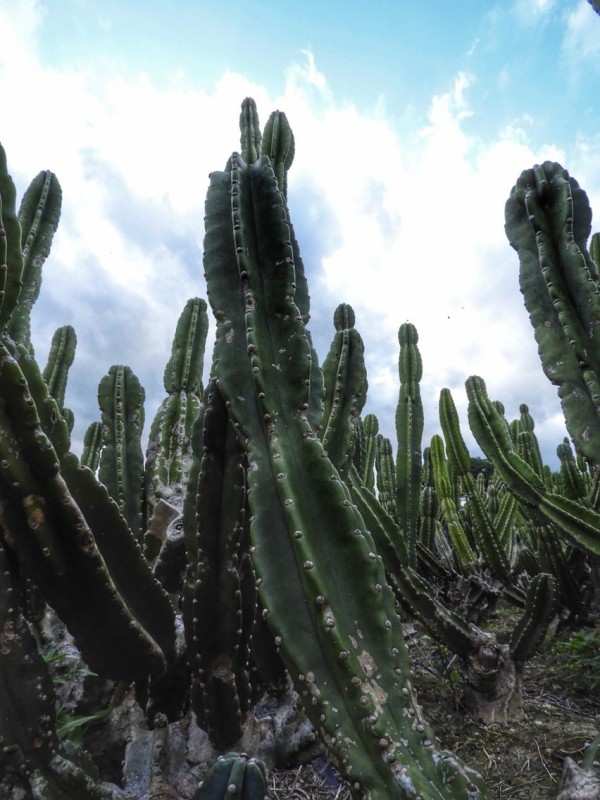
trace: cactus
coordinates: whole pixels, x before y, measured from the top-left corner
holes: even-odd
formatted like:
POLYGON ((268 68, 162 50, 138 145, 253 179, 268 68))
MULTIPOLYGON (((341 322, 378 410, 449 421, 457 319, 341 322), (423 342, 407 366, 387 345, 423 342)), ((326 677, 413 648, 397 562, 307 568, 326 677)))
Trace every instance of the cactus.
POLYGON ((193 796, 192 800, 263 800, 267 797, 266 772, 262 762, 254 758, 248 758, 245 754, 227 753, 215 761, 207 772, 197 790, 193 796))
POLYGON ((102 425, 100 421, 93 421, 88 427, 84 435, 83 449, 80 461, 82 466, 88 467, 95 474, 99 466, 102 447, 102 425))
POLYGON ((221 750, 232 746, 242 737, 244 716, 250 705, 249 645, 256 605, 256 590, 253 570, 249 560, 246 509, 245 453, 238 440, 214 378, 208 388, 205 409, 196 426, 194 447, 196 458, 184 507, 184 533, 189 562, 183 594, 183 608, 188 660, 192 674, 192 706, 201 725, 206 728, 215 746, 221 750))
MULTIPOLYGON (((43 431, 40 416, 21 366, 0 343, 0 394, 3 398, 1 447, 2 457, 0 517, 5 533, 5 542, 15 554, 23 571, 30 577, 67 625, 90 668, 103 675, 124 679, 162 668, 172 646, 173 618, 168 602, 149 572, 116 506, 90 471, 80 466, 76 457, 69 453, 58 454, 43 431), (74 597, 85 598, 85 602, 73 602, 74 597)), ((49 397, 40 373, 30 356, 21 356, 29 372, 35 374, 31 384, 46 391, 45 397, 39 397, 39 407, 50 420, 57 415, 55 402, 49 397)))
POLYGON ((151 509, 157 499, 162 499, 181 509, 191 466, 191 438, 193 426, 202 406, 202 377, 204 354, 208 328, 207 306, 205 301, 199 298, 193 298, 188 301, 179 318, 173 342, 171 356, 164 371, 164 386, 168 395, 163 401, 151 425, 146 463, 146 497, 151 509))
POLYGON ((140 440, 144 423, 144 406, 145 392, 138 379, 129 367, 114 364, 100 382, 98 389, 98 401, 102 418, 102 448, 99 466, 99 480, 105 485, 137 540, 141 542, 144 528, 144 517, 142 505, 143 481, 143 458, 140 440))
MULTIPOLYGON (((302 309, 294 303, 297 281, 288 213, 267 158, 248 165, 234 153, 230 171, 212 174, 206 203, 205 266, 209 297, 218 324, 213 369, 237 432, 247 450, 253 562, 260 579, 260 595, 270 626, 281 641, 281 654, 311 719, 357 795, 362 791, 372 798, 402 798, 412 793, 432 797, 477 795, 474 780, 456 760, 436 752, 432 735, 421 722, 411 725, 419 714, 413 703, 401 629, 381 565, 369 537, 344 485, 309 423, 312 349, 304 329, 302 309)), ((304 311, 308 312, 307 295, 302 296, 304 311)))
POLYGON ((400 326, 398 335, 400 344, 399 367, 400 384, 399 399, 396 414, 396 427, 398 446, 396 465, 396 486, 397 498, 396 503, 400 527, 408 542, 409 562, 413 567, 416 563, 416 543, 418 532, 418 519, 421 467, 421 444, 424 422, 424 417, 419 385, 422 375, 422 362, 418 346, 418 334, 415 326, 407 322, 400 326))
POLYGON ((477 547, 492 575, 505 583, 510 581, 510 563, 506 553, 502 547, 499 535, 490 516, 487 512, 484 500, 477 488, 475 480, 470 470, 471 463, 469 454, 461 434, 456 408, 449 389, 441 389, 439 406, 440 420, 448 451, 449 460, 455 473, 459 476, 462 489, 467 498, 467 510, 472 523, 472 534, 477 543, 477 547))
POLYGON ((585 192, 560 164, 546 162, 523 172, 513 188, 505 210, 507 237, 520 256, 520 285, 535 334, 543 369, 550 381, 557 386, 568 432, 594 469, 600 469, 600 335, 597 324, 600 313, 600 299, 597 268, 586 248, 591 226, 591 211, 585 192))
POLYGON ((549 522, 555 524, 571 543, 596 555, 600 555, 600 514, 577 502, 547 490, 543 479, 518 455, 513 446, 504 420, 489 399, 483 379, 472 375, 465 383, 469 402, 468 413, 470 427, 479 445, 494 465, 500 477, 508 487, 527 508, 532 520, 542 525, 549 522))
POLYGON ((324 450, 343 478, 347 474, 351 464, 356 440, 358 421, 366 398, 367 386, 366 370, 364 363, 364 347, 362 339, 355 327, 355 317, 353 309, 348 304, 340 304, 334 314, 335 336, 328 354, 323 363, 323 370, 325 389, 325 396, 322 427, 319 434, 324 450))
POLYGON ((22 232, 22 256, 23 260, 22 283, 17 304, 8 327, 8 334, 15 341, 23 344, 28 350, 32 350, 30 335, 30 312, 40 292, 42 267, 50 251, 52 241, 60 217, 62 197, 61 188, 55 175, 49 171, 42 171, 32 182, 23 196, 19 212, 19 221, 22 232))

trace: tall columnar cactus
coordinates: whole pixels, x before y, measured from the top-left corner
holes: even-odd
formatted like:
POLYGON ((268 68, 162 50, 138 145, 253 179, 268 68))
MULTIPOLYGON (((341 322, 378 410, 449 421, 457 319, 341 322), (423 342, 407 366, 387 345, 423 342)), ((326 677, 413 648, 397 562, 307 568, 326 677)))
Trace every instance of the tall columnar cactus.
POLYGON ((171 356, 164 371, 164 386, 168 395, 163 401, 152 423, 146 462, 146 494, 151 506, 158 499, 162 499, 181 509, 191 463, 191 438, 193 426, 202 406, 202 377, 208 322, 206 302, 199 298, 190 298, 179 317, 173 342, 171 356))
MULTIPOLYGON (((509 582, 511 569, 508 556, 502 546, 503 533, 497 531, 493 520, 487 511, 484 498, 478 490, 470 469, 471 461, 467 448, 460 431, 458 416, 450 391, 442 388, 439 406, 440 420, 448 452, 448 457, 454 471, 460 479, 462 489, 467 499, 467 508, 472 524, 472 533, 477 543, 477 547, 492 575, 501 581, 509 582)), ((505 521, 510 525, 510 517, 505 521)))
POLYGON ((144 422, 144 406, 145 392, 137 377, 129 367, 114 364, 100 382, 98 389, 98 401, 102 418, 102 436, 103 444, 99 466, 99 479, 105 485, 135 537, 140 543, 144 531, 143 496, 143 486, 144 470, 141 438, 144 422))
POLYGON ((63 417, 68 422, 69 432, 73 426, 73 416, 70 410, 64 408, 64 403, 68 374, 70 368, 74 360, 77 341, 75 331, 72 326, 68 325, 58 328, 53 337, 47 363, 42 375, 48 387, 49 394, 55 399, 63 417))
POLYGON ((192 706, 201 725, 206 728, 216 748, 222 750, 233 746, 242 736, 244 716, 249 707, 252 693, 249 674, 250 639, 256 608, 256 591, 254 573, 250 562, 247 523, 245 452, 237 437, 215 379, 212 379, 207 390, 206 406, 198 420, 194 437, 195 461, 184 506, 184 533, 188 555, 188 564, 183 595, 183 608, 188 660, 192 674, 192 706))
POLYGON ((21 229, 16 210, 16 190, 8 170, 5 151, 0 144, 0 264, 7 267, 0 271, 0 334, 5 332, 17 304, 22 284, 24 261, 21 243, 21 229))
POLYGON ((422 454, 422 436, 424 424, 424 416, 419 384, 422 376, 422 362, 418 346, 418 334, 415 326, 408 322, 401 325, 398 335, 400 345, 399 366, 400 386, 399 399, 396 414, 396 428, 398 447, 396 462, 396 483, 397 499, 396 503, 400 527, 408 542, 409 562, 414 566, 416 562, 416 543, 418 531, 418 519, 422 454))
POLYGON ((62 194, 60 185, 55 175, 49 171, 42 171, 32 182, 23 196, 19 212, 19 220, 22 232, 22 254, 23 260, 22 283, 17 305, 10 321, 8 332, 13 340, 23 344, 28 349, 32 349, 30 337, 30 315, 32 307, 39 295, 43 265, 50 251, 53 237, 58 225, 61 210, 62 194))
POLYGON ((335 336, 329 351, 323 363, 323 370, 325 386, 325 396, 322 427, 318 434, 324 449, 342 477, 347 474, 352 462, 360 414, 366 398, 367 380, 364 359, 364 346, 361 336, 355 328, 355 317, 353 309, 348 304, 340 304, 334 314, 335 336))
MULTIPOLYGON (((281 654, 314 725, 358 798, 480 797, 475 780, 454 757, 439 753, 413 699, 401 627, 381 563, 347 490, 308 421, 313 354, 296 300, 300 263, 295 263, 288 212, 267 158, 248 165, 234 153, 229 171, 213 173, 206 203, 205 268, 210 301, 218 323, 213 369, 234 425, 247 451, 253 561, 260 580, 260 595, 269 623, 281 644, 281 654)), ((307 313, 308 294, 300 298, 307 313)))
POLYGON ((534 330, 544 371, 551 382, 557 386, 568 430, 577 446, 596 470, 600 470, 600 332, 597 321, 600 317, 600 291, 597 267, 586 248, 591 226, 591 211, 586 194, 568 172, 557 163, 545 162, 521 174, 506 204, 506 232, 511 244, 518 252, 520 263, 520 285, 534 330))

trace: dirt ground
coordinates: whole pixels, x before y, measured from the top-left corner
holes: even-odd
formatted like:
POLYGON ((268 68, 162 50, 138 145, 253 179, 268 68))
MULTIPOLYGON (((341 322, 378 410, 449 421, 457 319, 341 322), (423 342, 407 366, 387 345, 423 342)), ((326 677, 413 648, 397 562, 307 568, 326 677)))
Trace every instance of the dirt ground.
MULTIPOLYGON (((599 734, 595 721, 600 715, 600 622, 595 619, 595 627, 586 628, 589 633, 564 630, 539 654, 526 664, 524 675, 524 718, 506 727, 481 725, 471 720, 462 710, 460 678, 451 654, 436 645, 417 627, 408 641, 415 682, 424 712, 444 747, 453 751, 466 763, 480 772, 486 780, 492 800, 552 800, 558 795, 565 756, 569 756, 580 763, 585 747, 599 734), (585 650, 582 655, 582 664, 578 665, 579 649, 587 634, 598 645, 597 670, 595 657, 585 650)), ((271 776, 270 796, 279 800, 348 800, 348 787, 340 781, 330 764, 323 759, 287 771, 277 772, 271 776)), ((509 628, 514 621, 508 616, 495 621, 495 629, 509 628)))

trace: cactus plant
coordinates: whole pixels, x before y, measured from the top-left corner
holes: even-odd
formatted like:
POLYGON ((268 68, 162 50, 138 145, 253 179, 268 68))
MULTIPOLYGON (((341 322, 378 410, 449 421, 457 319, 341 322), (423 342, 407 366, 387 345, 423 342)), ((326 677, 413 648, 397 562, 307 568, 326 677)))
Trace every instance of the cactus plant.
POLYGON ((219 758, 210 767, 194 795, 192 800, 263 800, 267 797, 266 776, 264 765, 258 760, 254 758, 248 758, 245 754, 227 753, 219 758))
MULTIPOLYGON (((295 262, 287 210, 267 158, 248 165, 235 153, 226 172, 213 173, 206 203, 205 266, 209 297, 217 322, 213 369, 238 435, 247 449, 253 559, 260 581, 260 595, 269 624, 281 641, 281 654, 309 714, 343 773, 348 777, 357 795, 362 792, 373 798, 407 797, 412 793, 430 797, 477 795, 475 780, 456 759, 436 752, 431 733, 424 726, 414 705, 401 629, 378 557, 363 522, 350 500, 349 494, 309 423, 313 352, 305 333, 301 308, 294 303, 300 264, 295 262)), ((307 312, 307 294, 301 299, 307 312)))
POLYGON ((533 327, 543 368, 550 381, 557 386, 568 431, 578 447, 595 470, 600 469, 600 335, 597 324, 600 313, 598 269, 586 248, 591 226, 591 211, 586 194, 560 164, 546 162, 523 172, 512 190, 505 209, 506 232, 511 244, 518 252, 520 263, 520 285, 533 327))

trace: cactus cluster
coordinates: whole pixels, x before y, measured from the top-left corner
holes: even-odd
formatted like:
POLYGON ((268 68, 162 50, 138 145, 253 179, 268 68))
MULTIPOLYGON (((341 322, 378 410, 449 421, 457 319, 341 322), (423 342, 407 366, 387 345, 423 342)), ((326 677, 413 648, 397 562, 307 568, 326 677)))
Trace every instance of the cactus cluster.
POLYGON ((415 325, 400 325, 396 455, 373 413, 362 417, 368 389, 364 347, 351 306, 342 302, 334 312, 332 344, 321 366, 310 335, 310 301, 305 271, 287 205, 287 176, 294 157, 294 138, 285 114, 275 111, 261 132, 255 103, 246 98, 240 116, 241 146, 221 171, 212 172, 205 205, 204 271, 216 332, 207 384, 202 381, 208 322, 206 301, 191 297, 180 315, 164 377, 165 398, 151 423, 147 453, 143 455, 144 390, 129 366, 113 365, 98 386, 99 419, 87 429, 81 460, 70 451, 73 415, 64 405, 69 368, 75 355, 76 334, 68 325, 56 331, 44 371, 36 363, 28 322, 60 212, 61 190, 53 173, 41 173, 27 190, 19 214, 4 152, 0 148, 1 279, 0 306, 0 632, 0 672, 5 698, 0 711, 0 761, 16 790, 42 797, 106 797, 105 786, 56 739, 52 684, 39 650, 33 603, 50 605, 63 620, 88 666, 104 678, 134 687, 149 726, 169 724, 190 714, 222 755, 208 771, 193 798, 265 797, 265 767, 240 752, 255 703, 292 684, 307 718, 356 798, 375 800, 475 800, 489 796, 480 776, 438 745, 416 696, 400 618, 409 614, 460 659, 466 708, 478 719, 505 724, 522 713, 521 674, 555 618, 581 621, 596 594, 600 543, 600 463, 595 330, 599 240, 585 250, 590 214, 585 195, 561 167, 547 164, 522 174, 507 205, 507 232, 521 259, 521 283, 547 374, 557 383, 573 442, 559 445, 560 473, 545 468, 527 405, 510 424, 477 375, 466 380, 470 427, 494 469, 490 477, 475 476, 451 393, 443 388, 439 402, 441 432, 423 447, 422 363, 415 325), (520 616, 505 643, 486 631, 485 622, 500 601, 520 606, 520 616))

